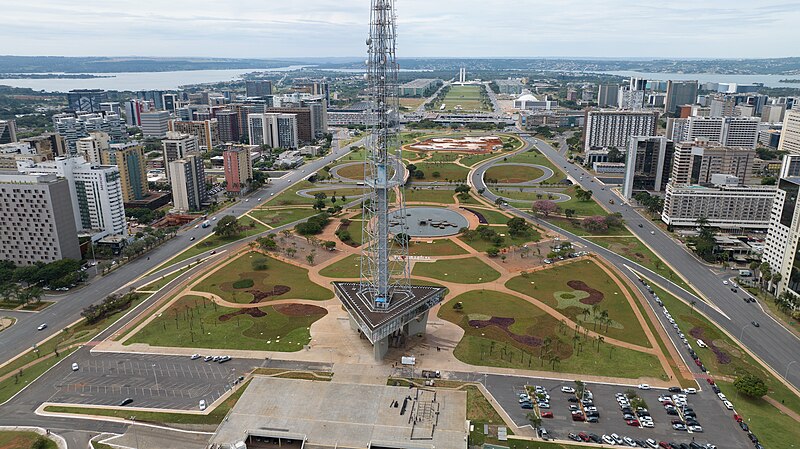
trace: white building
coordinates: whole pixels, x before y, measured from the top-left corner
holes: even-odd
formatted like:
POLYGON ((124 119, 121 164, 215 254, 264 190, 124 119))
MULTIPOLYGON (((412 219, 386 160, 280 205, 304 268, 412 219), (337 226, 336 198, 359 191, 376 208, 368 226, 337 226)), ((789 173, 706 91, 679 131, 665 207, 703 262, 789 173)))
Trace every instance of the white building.
POLYGON ((769 226, 765 243, 762 260, 768 263, 774 273, 780 273, 781 279, 776 286, 776 296, 789 289, 796 293, 800 293, 796 280, 792 282, 792 274, 800 240, 800 210, 797 206, 800 195, 800 155, 788 155, 784 157, 775 198, 771 212, 769 226))
POLYGON ((77 155, 82 156, 88 162, 99 164, 101 161, 101 157, 102 151, 110 149, 110 138, 108 134, 100 131, 98 132, 91 132, 88 137, 81 138, 76 141, 76 151, 77 155))
POLYGON ((191 154, 195 154, 199 153, 198 137, 193 135, 170 131, 166 133, 166 137, 162 141, 163 162, 166 170, 167 179, 170 179, 169 170, 169 164, 174 161, 182 159, 191 154))
POLYGON ((667 127, 667 137, 676 142, 689 142, 698 139, 706 139, 714 142, 718 142, 727 147, 737 147, 755 149, 758 142, 758 138, 760 119, 756 117, 689 117, 681 119, 668 118, 667 127))
POLYGON ((125 132, 124 126, 119 115, 110 112, 106 113, 78 113, 77 115, 69 114, 57 114, 53 116, 53 123, 56 131, 59 135, 63 136, 67 145, 67 152, 70 154, 77 154, 76 149, 78 139, 89 136, 89 133, 95 131, 101 131, 108 134, 111 142, 115 143, 122 142, 127 135, 125 132))
POLYGON ((701 218, 706 219, 711 227, 736 230, 743 229, 765 229, 769 227, 771 211, 776 194, 776 186, 738 186, 739 180, 726 175, 717 175, 726 179, 731 185, 722 184, 710 187, 695 185, 688 186, 667 184, 665 202, 661 220, 668 225, 679 227, 696 227, 701 218))
POLYGON ((31 174, 54 174, 67 180, 69 184, 73 210, 77 229, 92 233, 92 240, 95 241, 107 236, 115 235, 124 237, 128 237, 126 219, 123 203, 122 187, 119 169, 115 166, 106 166, 87 162, 81 157, 59 157, 52 161, 47 161, 36 164, 26 161, 21 161, 18 166, 20 172, 31 174))
POLYGON ((795 106, 793 109, 786 111, 780 143, 778 149, 780 151, 785 151, 794 154, 800 154, 800 106, 795 106))
POLYGON ((169 129, 170 112, 166 111, 153 111, 140 114, 142 134, 146 137, 152 137, 161 138, 165 136, 169 129))
POLYGON ((585 151, 594 148, 604 148, 615 147, 619 149, 627 148, 632 136, 642 136, 647 137, 656 135, 659 116, 659 112, 600 110, 598 111, 589 111, 587 115, 584 134, 585 138, 585 151))
POLYGON ((248 114, 247 119, 251 145, 267 145, 274 148, 297 149, 299 141, 298 135, 297 118, 297 114, 265 113, 259 114, 248 114))
POLYGON ((514 108, 520 110, 528 110, 533 111, 550 110, 555 109, 558 105, 557 101, 545 100, 540 100, 535 96, 531 94, 526 94, 521 96, 514 101, 514 108))
POLYGON ((643 108, 645 97, 645 91, 641 90, 632 90, 627 86, 623 86, 619 88, 618 101, 618 108, 626 110, 640 110, 643 108))

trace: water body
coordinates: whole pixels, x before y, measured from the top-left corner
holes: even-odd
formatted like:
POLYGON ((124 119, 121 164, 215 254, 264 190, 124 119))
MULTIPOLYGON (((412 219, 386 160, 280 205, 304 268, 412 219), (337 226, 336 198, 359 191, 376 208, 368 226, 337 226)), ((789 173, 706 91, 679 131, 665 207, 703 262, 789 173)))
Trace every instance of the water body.
POLYGON ((254 72, 283 72, 301 69, 308 66, 297 65, 279 68, 253 69, 201 70, 183 71, 143 72, 96 73, 92 75, 105 76, 113 76, 109 78, 69 79, 0 79, 0 85, 5 85, 22 88, 30 88, 38 91, 43 90, 50 92, 67 92, 74 89, 99 89, 125 91, 150 90, 173 90, 185 85, 222 82, 240 79, 243 74, 254 72))
POLYGON ((626 77, 636 77, 655 80, 697 80, 701 83, 709 82, 718 83, 728 83, 747 84, 762 83, 768 87, 781 87, 800 88, 800 84, 784 83, 779 82, 782 79, 791 79, 797 77, 790 75, 734 75, 710 73, 666 73, 668 72, 657 73, 630 71, 609 71, 596 72, 626 77))

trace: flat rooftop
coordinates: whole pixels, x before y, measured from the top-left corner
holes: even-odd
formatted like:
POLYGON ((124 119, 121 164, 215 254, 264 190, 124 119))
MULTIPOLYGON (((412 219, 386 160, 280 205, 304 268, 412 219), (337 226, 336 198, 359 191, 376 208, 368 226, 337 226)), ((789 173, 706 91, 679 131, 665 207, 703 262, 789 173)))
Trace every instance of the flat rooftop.
POLYGON ((228 447, 238 441, 245 441, 248 435, 266 434, 295 439, 304 434, 308 446, 368 449, 370 445, 406 449, 467 449, 466 392, 450 390, 436 391, 414 388, 300 380, 255 376, 237 404, 208 443, 228 447))

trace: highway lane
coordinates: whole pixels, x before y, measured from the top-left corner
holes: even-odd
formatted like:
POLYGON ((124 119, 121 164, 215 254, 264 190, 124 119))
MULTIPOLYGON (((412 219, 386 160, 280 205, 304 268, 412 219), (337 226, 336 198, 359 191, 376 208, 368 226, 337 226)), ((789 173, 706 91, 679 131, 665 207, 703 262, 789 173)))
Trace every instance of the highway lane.
MULTIPOLYGON (((0 334, 0 365, 79 319, 81 310, 115 292, 124 293, 128 291, 128 286, 131 282, 154 269, 184 250, 191 245, 190 238, 195 237, 195 243, 212 232, 212 228, 195 228, 190 225, 183 228, 176 237, 158 247, 146 255, 124 265, 107 275, 96 279, 88 285, 62 296, 57 302, 40 313, 20 315, 16 324, 0 334), (36 327, 42 323, 48 323, 48 328, 43 331, 36 331, 36 327)), ((233 214, 239 217, 258 205, 257 197, 266 202, 272 195, 276 195, 296 183, 306 178, 328 164, 348 154, 351 147, 362 144, 361 140, 341 148, 336 148, 327 156, 310 162, 248 195, 249 203, 241 200, 213 214, 209 218, 233 214)), ((146 278, 152 280, 160 278, 162 273, 157 273, 146 278)), ((147 285, 142 283, 135 285, 147 285)))
MULTIPOLYGON (((628 204, 620 204, 620 198, 599 183, 593 181, 593 177, 582 168, 568 163, 564 156, 542 141, 522 134, 529 147, 534 146, 557 165, 563 168, 572 181, 594 191, 594 197, 611 211, 621 213, 633 233, 648 245, 686 279, 692 287, 709 300, 713 307, 702 301, 697 302, 696 308, 704 312, 741 342, 780 375, 784 377, 788 365, 793 361, 800 361, 800 348, 797 337, 755 305, 742 300, 742 293, 734 294, 711 268, 697 259, 682 246, 650 221, 639 214, 628 204), (754 327, 750 321, 757 321, 761 327, 754 327), (608 203, 613 199, 615 204, 608 203)), ((695 299, 692 295, 658 274, 581 237, 562 230, 528 213, 512 207, 506 208, 544 227, 565 235, 604 257, 623 270, 630 279, 636 278, 626 267, 636 267, 637 271, 665 287, 673 294, 687 302, 695 299)), ((485 188, 484 197, 494 202, 498 197, 487 189, 482 176, 491 165, 489 161, 471 172, 470 181, 476 189, 485 188)), ((800 386, 800 370, 788 371, 787 380, 796 387, 800 386)))

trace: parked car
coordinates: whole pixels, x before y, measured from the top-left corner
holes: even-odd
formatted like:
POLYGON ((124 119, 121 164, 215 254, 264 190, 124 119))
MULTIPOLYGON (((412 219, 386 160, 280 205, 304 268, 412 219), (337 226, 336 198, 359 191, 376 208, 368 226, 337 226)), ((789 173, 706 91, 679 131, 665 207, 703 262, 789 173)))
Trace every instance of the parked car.
POLYGON ((206 401, 203 399, 202 398, 199 402, 199 408, 202 412, 203 411, 206 409, 206 401))
POLYGON ((564 393, 571 393, 569 394, 575 393, 575 389, 571 387, 567 386, 562 386, 560 390, 564 393))
POLYGON ((639 384, 638 387, 641 390, 649 390, 652 388, 648 385, 650 384, 639 384))
POLYGON ((726 400, 724 402, 723 400, 723 405, 729 410, 733 410, 734 408, 732 403, 726 400))
POLYGON ((200 354, 193 354, 192 356, 191 354, 190 360, 196 360, 202 357, 201 356, 200 354))
POLYGON ((127 398, 125 399, 119 403, 119 406, 126 406, 132 403, 133 401, 133 399, 131 398, 127 398))
POLYGON ((542 418, 552 418, 554 417, 553 413, 549 411, 544 411, 546 412, 542 412, 541 415, 542 418))
POLYGON ((77 371, 79 370, 79 366, 78 363, 72 363, 71 367, 72 371, 77 371))

